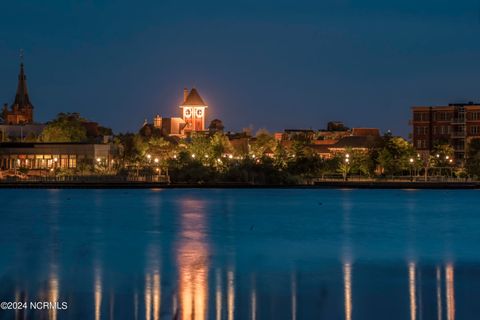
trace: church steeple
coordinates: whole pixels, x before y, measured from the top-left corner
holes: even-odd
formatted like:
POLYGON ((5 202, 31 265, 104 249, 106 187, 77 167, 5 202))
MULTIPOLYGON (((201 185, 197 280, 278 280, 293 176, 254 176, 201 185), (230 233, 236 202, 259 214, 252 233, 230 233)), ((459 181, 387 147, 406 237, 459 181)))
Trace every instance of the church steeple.
POLYGON ((20 71, 18 77, 18 82, 16 94, 15 99, 12 105, 12 108, 16 107, 15 106, 19 109, 23 109, 27 107, 33 108, 33 106, 30 101, 28 91, 26 77, 24 69, 23 57, 23 53, 21 56, 20 71))
POLYGON ((23 60, 23 51, 21 51, 20 56, 20 71, 18 76, 18 80, 17 89, 14 101, 9 111, 7 105, 5 105, 0 115, 4 123, 13 125, 24 124, 28 124, 33 123, 33 105, 31 104, 28 92, 23 60))

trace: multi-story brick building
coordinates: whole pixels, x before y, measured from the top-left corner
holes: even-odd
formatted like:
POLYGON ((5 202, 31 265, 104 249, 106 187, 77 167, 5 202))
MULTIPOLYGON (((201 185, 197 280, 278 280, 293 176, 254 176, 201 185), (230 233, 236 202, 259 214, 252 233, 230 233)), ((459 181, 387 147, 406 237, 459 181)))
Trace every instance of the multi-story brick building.
POLYGON ((419 152, 429 152, 433 150, 437 144, 444 143, 450 144, 454 148, 456 160, 463 160, 465 157, 465 152, 469 142, 473 138, 480 138, 480 104, 470 102, 468 103, 455 103, 444 106, 416 106, 412 107, 412 120, 410 121, 413 131, 412 137, 414 146, 419 152))

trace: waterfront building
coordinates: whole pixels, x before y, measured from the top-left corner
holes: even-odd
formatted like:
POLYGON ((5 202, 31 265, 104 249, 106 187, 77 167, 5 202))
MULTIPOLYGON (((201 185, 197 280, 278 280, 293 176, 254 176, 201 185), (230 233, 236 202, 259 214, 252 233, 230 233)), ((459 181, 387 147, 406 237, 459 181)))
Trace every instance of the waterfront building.
POLYGON ((160 130, 162 136, 166 136, 183 137, 187 136, 193 132, 204 132, 210 129, 205 127, 206 113, 207 106, 196 89, 194 88, 190 90, 184 87, 183 101, 179 107, 181 110, 181 117, 163 117, 158 114, 153 118, 153 123, 149 123, 146 119, 140 131, 145 131, 152 132, 155 130, 160 130))
POLYGON ((297 129, 287 129, 282 133, 277 133, 273 136, 287 149, 292 148, 294 141, 298 140, 306 142, 310 149, 315 152, 322 158, 332 158, 337 154, 346 152, 348 150, 354 150, 362 152, 366 152, 372 149, 379 148, 382 144, 382 140, 379 128, 354 128, 350 129, 346 127, 340 122, 334 122, 335 126, 332 125, 333 122, 329 122, 327 130, 297 129))
POLYGON ((183 103, 179 106, 182 110, 182 117, 186 124, 185 128, 185 132, 190 132, 205 131, 205 112, 208 107, 203 100, 196 89, 192 88, 189 92, 188 88, 184 88, 184 99, 183 103))
POLYGON ((332 145, 328 146, 328 149, 331 156, 336 154, 340 154, 344 153, 348 150, 364 152, 381 147, 383 143, 383 141, 380 136, 376 135, 356 135, 358 136, 351 135, 353 136, 344 137, 332 145))
POLYGON ((412 107, 412 119, 410 123, 412 126, 412 138, 414 147, 420 152, 425 153, 431 152, 437 144, 441 144, 446 143, 451 145, 454 149, 456 160, 463 160, 465 157, 465 150, 472 138, 480 138, 480 103, 468 102, 470 103, 454 103, 443 106, 416 106, 412 107))
POLYGON ((153 128, 160 129, 163 135, 168 136, 184 136, 184 131, 186 124, 182 118, 178 117, 173 117, 163 118, 159 115, 155 115, 153 123, 153 128))
POLYGON ((5 124, 12 125, 29 124, 33 123, 33 106, 30 100, 27 85, 26 76, 24 68, 23 60, 20 65, 20 70, 18 78, 17 91, 13 102, 9 109, 7 104, 4 105, 1 115, 5 124))
POLYGON ((34 170, 42 170, 56 168, 76 168, 81 163, 89 165, 93 165, 97 164, 107 166, 111 165, 113 157, 112 146, 108 144, 74 143, 0 143, 0 166, 1 170, 7 170, 23 168, 34 170))

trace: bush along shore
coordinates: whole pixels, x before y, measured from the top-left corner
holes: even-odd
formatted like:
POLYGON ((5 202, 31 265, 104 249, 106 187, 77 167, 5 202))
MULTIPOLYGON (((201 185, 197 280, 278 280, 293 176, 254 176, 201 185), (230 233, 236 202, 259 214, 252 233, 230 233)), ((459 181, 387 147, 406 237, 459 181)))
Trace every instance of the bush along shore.
POLYGON ((54 161, 53 167, 36 170, 22 167, 0 172, 0 184, 4 186, 23 185, 124 185, 217 186, 227 185, 258 186, 303 186, 352 185, 438 185, 474 186, 480 175, 480 140, 472 140, 465 160, 454 159, 454 151, 450 145, 438 143, 430 153, 418 153, 409 142, 402 138, 386 134, 375 145, 360 148, 346 147, 327 154, 320 154, 311 141, 301 136, 293 138, 286 145, 265 130, 261 130, 253 137, 246 138, 246 142, 243 146, 234 146, 227 134, 215 130, 206 133, 196 134, 181 139, 163 136, 161 132, 129 134, 121 134, 114 137, 111 142, 114 152, 111 160, 91 163, 78 162, 75 168, 59 168, 54 161))

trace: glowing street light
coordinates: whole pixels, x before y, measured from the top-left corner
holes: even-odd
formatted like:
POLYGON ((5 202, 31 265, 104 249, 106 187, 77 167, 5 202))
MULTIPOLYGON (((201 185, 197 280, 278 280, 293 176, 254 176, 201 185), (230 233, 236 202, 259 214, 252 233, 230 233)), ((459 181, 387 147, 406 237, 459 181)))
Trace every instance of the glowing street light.
POLYGON ((158 157, 157 159, 156 157, 154 160, 155 163, 158 163, 159 161, 158 157))
POLYGON ((99 157, 95 160, 99 163, 101 162, 101 158, 99 157))
POLYGON ((232 153, 231 155, 230 153, 228 156, 229 159, 232 159, 233 157, 232 153))
POLYGON ((192 158, 196 158, 194 157, 197 155, 193 154, 191 156, 192 158))
POLYGON ((409 159, 410 163, 413 163, 415 161, 413 160, 415 159, 411 158, 409 159))

